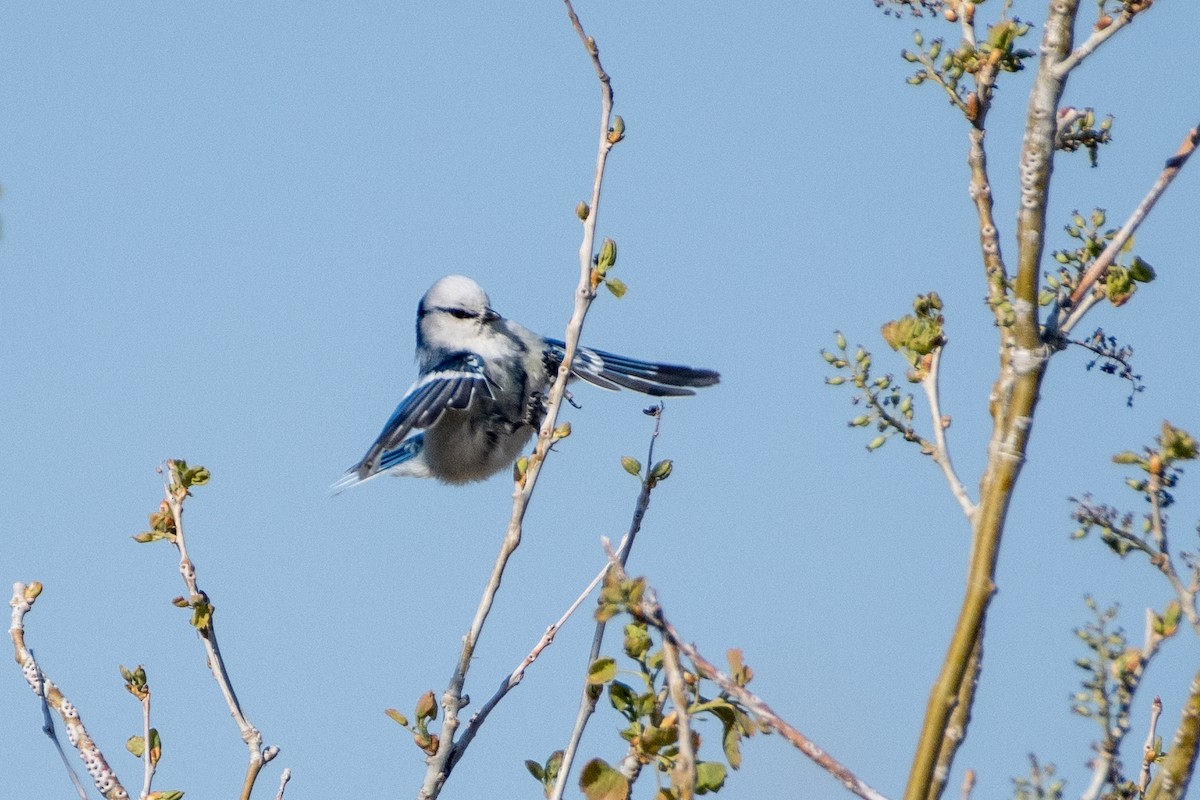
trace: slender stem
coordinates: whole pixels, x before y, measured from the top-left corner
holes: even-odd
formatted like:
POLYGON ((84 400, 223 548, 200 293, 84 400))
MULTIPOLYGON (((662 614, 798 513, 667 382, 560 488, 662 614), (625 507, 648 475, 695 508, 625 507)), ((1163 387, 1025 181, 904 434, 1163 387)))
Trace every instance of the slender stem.
POLYGON ((249 800, 256 780, 264 765, 278 754, 278 748, 274 746, 264 748, 262 734, 248 719, 237 698, 218 644, 214 621, 215 611, 204 592, 199 588, 194 564, 188 554, 182 517, 184 500, 189 494, 179 478, 177 462, 167 461, 168 479, 166 489, 166 502, 174 522, 174 543, 180 555, 179 570, 192 600, 198 600, 209 604, 208 619, 197 629, 206 653, 206 662, 213 676, 248 749, 248 762, 239 800, 249 800))
POLYGON ((1151 765, 1154 763, 1157 752, 1156 742, 1157 736, 1157 724, 1163 708, 1161 699, 1156 696, 1152 704, 1147 736, 1143 749, 1142 765, 1139 776, 1139 790, 1142 796, 1146 794, 1150 780, 1151 765))
MULTIPOLYGON (((526 670, 533 664, 544 650, 552 644, 558 632, 602 581, 608 569, 606 565, 596 575, 584 590, 577 597, 559 619, 547 627, 541 638, 521 662, 501 683, 498 689, 481 708, 472 715, 455 744, 450 761, 451 770, 455 766, 491 712, 506 695, 522 681, 526 670)), ((626 549, 630 538, 626 535, 621 541, 619 549, 622 554, 626 549)))
POLYGON ((594 40, 585 35, 569 0, 564 0, 572 23, 588 52, 601 85, 600 135, 589 214, 583 222, 583 238, 579 253, 580 279, 575 295, 574 309, 565 334, 564 356, 550 391, 545 417, 525 472, 517 482, 512 512, 504 540, 463 645, 455 670, 442 699, 444 714, 438 749, 428 760, 425 777, 417 796, 421 800, 436 798, 453 768, 455 736, 460 723, 458 714, 463 705, 463 687, 478 640, 499 588, 508 560, 520 544, 524 517, 550 446, 585 318, 595 294, 592 277, 592 257, 606 159, 615 141, 609 135, 613 98, 610 79, 602 67, 594 40))
POLYGON ((939 346, 932 351, 928 369, 921 383, 926 395, 931 414, 936 446, 930 456, 942 470, 951 491, 967 519, 971 520, 975 514, 976 508, 965 487, 954 469, 945 433, 948 422, 942 415, 939 393, 939 378, 940 358, 943 348, 939 346))
MULTIPOLYGON (((648 508, 650 496, 654 484, 649 475, 654 463, 654 447, 660 431, 663 406, 659 405, 655 413, 655 424, 648 450, 646 472, 629 529, 622 541, 622 548, 616 555, 616 561, 623 569, 648 508)), ((591 694, 589 687, 585 684, 573 729, 566 748, 555 785, 547 800, 562 800, 569 774, 587 723, 595 708, 597 697, 591 694)), ((602 620, 596 626, 588 659, 588 667, 599 657, 606 625, 602 620)))
POLYGON ((291 776, 290 768, 286 768, 281 772, 279 787, 274 800, 283 800, 285 789, 287 784, 290 780, 291 776))
POLYGON ((155 765, 151 750, 150 717, 150 691, 147 686, 144 697, 140 700, 143 714, 143 736, 144 750, 143 754, 144 768, 144 780, 140 798, 144 800, 149 795, 155 771, 155 765))
POLYGON ((1065 335, 1077 324, 1092 304, 1084 305, 1084 301, 1130 239, 1180 171, 1200 142, 1200 126, 1189 131, 1175 154, 1169 158, 1160 174, 1148 192, 1104 250, 1091 265, 1070 297, 1070 304, 1060 312, 1060 331, 1065 335))

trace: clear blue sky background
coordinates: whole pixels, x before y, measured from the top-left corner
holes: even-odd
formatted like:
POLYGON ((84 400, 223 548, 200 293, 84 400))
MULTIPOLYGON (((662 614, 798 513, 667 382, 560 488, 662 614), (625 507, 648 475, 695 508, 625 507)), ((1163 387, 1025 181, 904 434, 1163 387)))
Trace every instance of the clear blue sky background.
MULTIPOLYGON (((155 464, 175 456, 211 467, 214 478, 189 504, 189 534, 202 585, 215 600, 222 646, 249 716, 282 751, 259 790, 270 797, 282 765, 294 770, 289 799, 414 795, 424 769, 421 755, 382 711, 444 688, 510 511, 508 478, 462 488, 385 479, 332 499, 325 489, 366 447, 412 378, 414 305, 436 277, 459 271, 480 280, 501 312, 556 335, 569 315, 580 231, 572 208, 590 189, 598 112, 597 82, 560 2, 508 3, 8 4, 0 25, 0 372, 4 443, 0 450, 0 578, 43 581, 47 589, 27 621, 30 643, 135 793, 141 770, 122 743, 141 728, 137 704, 121 690, 117 664, 147 666, 166 752, 155 787, 186 789, 190 798, 231 797, 240 784, 246 756, 183 612, 168 604, 182 589, 171 547, 130 542, 161 498, 155 464)), ((714 4, 678 11, 636 1, 581 2, 578 11, 601 47, 629 133, 611 159, 599 231, 618 240, 626 299, 599 298, 584 341, 620 352, 720 369, 721 386, 668 405, 659 450, 677 469, 656 494, 630 570, 650 577, 673 620, 714 659, 738 645, 758 674, 753 687, 786 717, 884 793, 900 794, 926 699, 960 600, 969 532, 934 466, 898 442, 868 456, 864 431, 847 429, 850 392, 826 388, 820 351, 837 328, 876 350, 876 368, 903 371, 876 333, 920 292, 938 289, 948 306, 944 397, 957 464, 973 491, 983 462, 996 349, 966 186, 965 125, 935 89, 904 86, 913 22, 886 18, 869 2, 714 4)), ((1093 725, 1068 713, 1085 591, 1118 602, 1137 642, 1144 605, 1163 606, 1169 592, 1144 563, 1120 563, 1096 542, 1070 543, 1067 496, 1085 491, 1134 505, 1108 455, 1150 441, 1165 416, 1195 431, 1200 165, 1190 165, 1138 237, 1138 251, 1161 275, 1122 310, 1101 309, 1090 319, 1134 345, 1147 390, 1127 409, 1126 384, 1085 370, 1086 354, 1068 351, 1052 365, 1003 552, 976 715, 952 779, 975 767, 982 797, 1004 796, 1030 751, 1059 764, 1073 794, 1083 790, 1093 725)), ((651 427, 641 397, 579 388, 574 431, 549 464, 468 683, 479 704, 604 562, 598 540, 627 526, 637 489, 618 457, 644 454, 651 427)), ((1099 204, 1117 221, 1135 205, 1197 116, 1196 13, 1187 3, 1160 2, 1073 77, 1065 101, 1116 114, 1115 141, 1093 171, 1083 153, 1058 159, 1052 221, 1099 204)), ((571 726, 592 624, 576 618, 487 725, 448 785, 445 798, 539 796, 522 763, 563 746, 571 726)), ((0 766, 12 797, 69 796, 35 701, 12 664, 0 676, 0 766)), ((778 738, 757 738, 721 797, 841 796, 841 788, 778 738)), ((988 134, 1005 246, 1013 254, 1015 163, 1030 74, 1002 80, 988 134)), ((1136 761, 1151 695, 1162 694, 1169 733, 1200 650, 1185 633, 1150 671, 1127 757, 1136 761)), ((584 742, 584 755, 619 758, 618 717, 603 705, 584 742)), ((1173 517, 1178 545, 1191 545, 1200 491, 1187 476, 1173 517)), ((1046 3, 1028 1, 1015 11, 1037 23, 1046 3)), ((945 22, 925 20, 929 34, 957 35, 945 22)))

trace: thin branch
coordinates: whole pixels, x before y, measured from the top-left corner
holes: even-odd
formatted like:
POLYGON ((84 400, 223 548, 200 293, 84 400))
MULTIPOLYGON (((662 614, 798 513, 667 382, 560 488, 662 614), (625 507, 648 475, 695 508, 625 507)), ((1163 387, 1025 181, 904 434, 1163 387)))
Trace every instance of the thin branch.
POLYGON ((932 351, 928 369, 921 383, 928 401, 933 425, 936 446, 931 454, 931 458, 942 470, 951 491, 968 520, 972 519, 976 511, 976 506, 970 497, 966 488, 958 476, 953 466, 946 438, 945 430, 950 421, 942 415, 939 394, 939 376, 940 358, 943 348, 939 346, 932 351))
POLYGON ((41 584, 16 582, 14 586, 10 605, 12 609, 9 633, 14 647, 14 657, 32 691, 59 715, 67 731, 68 740, 76 749, 97 790, 108 800, 128 800, 129 796, 83 724, 77 709, 45 675, 26 645, 24 635, 24 617, 31 609, 42 588, 41 584))
POLYGON ((290 768, 286 768, 281 772, 279 787, 274 800, 283 800, 286 785, 290 781, 291 775, 290 768))
MULTIPOLYGON (((596 575, 584 590, 578 596, 558 620, 548 626, 540 639, 520 663, 501 683, 495 694, 474 713, 464 728, 460 738, 455 742, 450 761, 451 770, 455 766, 491 712, 506 695, 522 681, 526 670, 533 664, 544 650, 552 644, 558 632, 602 581, 608 569, 606 565, 596 575)), ((629 540, 628 533, 621 541, 619 551, 625 553, 629 540)))
POLYGON ((1122 249, 1178 174, 1200 142, 1200 125, 1190 130, 1174 155, 1168 159, 1162 171, 1149 191, 1104 250, 1088 269, 1071 295, 1069 303, 1059 311, 1060 324, 1058 328, 1064 335, 1068 333, 1092 305, 1081 302, 1113 263, 1122 249))
POLYGON ((564 0, 573 26, 587 49, 601 85, 601 111, 599 143, 589 212, 583 222, 583 238, 579 252, 580 278, 575 294, 574 310, 565 333, 564 356, 550 391, 544 420, 525 471, 517 482, 512 512, 504 540, 463 645, 455 670, 442 699, 444 714, 438 749, 428 760, 426 774, 418 796, 422 800, 431 800, 438 796, 453 767, 452 759, 459 722, 458 714, 464 704, 463 687, 478 640, 499 588, 507 562, 521 542, 523 519, 552 441, 559 411, 565 394, 568 378, 586 315, 595 296, 592 263, 600 199, 606 161, 611 148, 620 137, 610 134, 613 96, 609 77, 602 67, 595 42, 585 34, 569 0, 564 0))
POLYGON ((1077 67, 1101 45, 1130 23, 1136 15, 1150 6, 1151 1, 1131 4, 1115 19, 1109 18, 1109 24, 1103 25, 1097 24, 1087 40, 1082 44, 1075 48, 1069 56, 1055 66, 1054 71, 1060 78, 1064 78, 1077 67))
MULTIPOLYGON (((648 450, 646 468, 646 477, 643 481, 629 529, 622 541, 622 549, 613 557, 622 569, 625 565, 649 505, 650 495, 656 483, 650 475, 654 462, 654 448, 660 429, 664 407, 660 404, 654 408, 655 424, 648 450)), ((553 791, 547 796, 547 800, 562 800, 569 774, 587 723, 595 708, 597 697, 589 692, 589 686, 585 684, 573 729, 564 753, 559 772, 553 791)), ((597 621, 588 660, 588 667, 599 657, 606 625, 604 621, 597 621)))
POLYGON ((672 776, 679 800, 693 800, 696 778, 696 755, 690 725, 690 720, 687 709, 689 705, 683 672, 679 657, 679 649, 672 640, 663 639, 663 663, 676 716, 677 739, 679 750, 672 768, 672 776))
POLYGON ((278 754, 278 748, 274 746, 264 748, 262 734, 248 719, 237 698, 219 648, 214 621, 215 611, 206 594, 198 587, 195 566, 188 554, 182 517, 184 500, 189 494, 179 473, 179 462, 167 460, 168 481, 165 488, 166 502, 174 523, 174 543, 180 555, 179 570, 193 603, 199 601, 208 605, 207 620, 196 626, 206 653, 206 662, 215 680, 248 749, 248 764, 240 795, 240 800, 249 800, 256 780, 263 766, 278 754))
POLYGON ((886 800, 885 796, 873 789, 842 764, 775 713, 763 700, 740 685, 702 656, 694 645, 684 641, 676 628, 666 619, 660 604, 653 597, 651 591, 644 595, 642 612, 647 622, 659 630, 664 635, 664 642, 669 641, 696 666, 698 673, 718 686, 726 693, 734 697, 762 723, 779 734, 820 767, 828 772, 841 782, 844 787, 863 800, 886 800))
POLYGON ((144 771, 144 780, 142 790, 139 796, 141 800, 145 800, 149 794, 156 769, 156 761, 152 755, 150 725, 150 690, 146 686, 144 695, 140 701, 143 718, 143 737, 144 749, 143 753, 144 771))
POLYGON ((1151 768, 1157 756, 1157 724, 1163 708, 1161 699, 1156 696, 1152 704, 1147 736, 1143 749, 1143 756, 1138 785, 1140 793, 1144 798, 1149 785, 1151 768))

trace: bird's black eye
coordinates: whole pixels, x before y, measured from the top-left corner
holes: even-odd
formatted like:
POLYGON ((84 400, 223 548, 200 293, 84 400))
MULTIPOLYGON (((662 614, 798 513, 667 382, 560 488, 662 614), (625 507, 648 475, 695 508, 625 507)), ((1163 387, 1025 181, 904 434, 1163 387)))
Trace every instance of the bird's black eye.
POLYGON ((465 320, 474 318, 478 315, 463 308, 450 308, 452 309, 447 309, 450 314, 456 318, 465 320))

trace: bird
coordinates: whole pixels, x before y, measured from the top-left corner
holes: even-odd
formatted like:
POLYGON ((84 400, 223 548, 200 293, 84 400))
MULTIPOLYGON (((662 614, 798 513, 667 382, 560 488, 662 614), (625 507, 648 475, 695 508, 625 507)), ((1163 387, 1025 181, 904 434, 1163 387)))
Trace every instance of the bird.
MULTIPOLYGON (((419 374, 360 461, 350 467, 330 489, 335 494, 382 474, 434 478, 448 484, 463 484, 483 480, 512 465, 543 421, 550 383, 565 358, 565 342, 539 335, 493 311, 488 295, 475 280, 461 275, 449 275, 437 280, 421 299, 417 313, 416 352, 419 374)), ((643 361, 579 346, 571 363, 569 380, 579 379, 608 390, 628 389, 656 397, 691 396, 696 388, 716 385, 721 377, 716 371, 643 361)))

